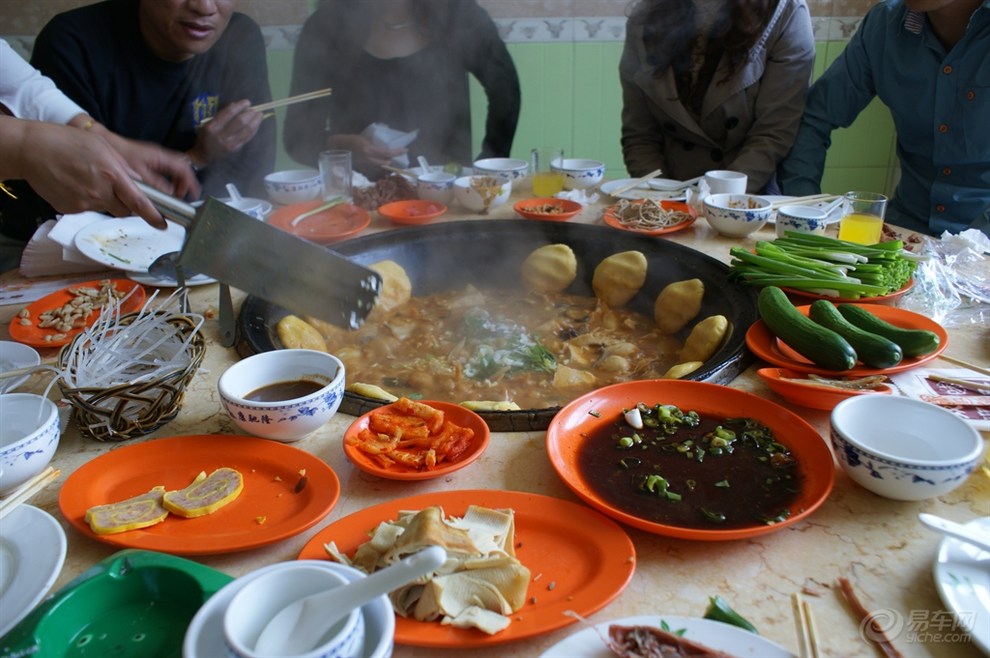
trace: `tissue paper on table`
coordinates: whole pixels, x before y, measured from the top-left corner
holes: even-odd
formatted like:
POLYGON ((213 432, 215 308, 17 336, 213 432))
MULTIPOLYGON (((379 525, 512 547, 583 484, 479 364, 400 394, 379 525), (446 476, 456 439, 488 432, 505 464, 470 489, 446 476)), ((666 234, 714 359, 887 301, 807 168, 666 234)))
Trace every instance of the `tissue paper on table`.
MULTIPOLYGON (((372 123, 362 132, 362 136, 376 146, 391 149, 407 148, 418 136, 418 129, 410 132, 404 132, 390 128, 387 124, 380 123, 372 123)), ((403 154, 391 159, 395 167, 406 168, 410 165, 408 154, 403 154)))
POLYGON ((565 190, 553 195, 557 198, 570 200, 586 206, 599 200, 599 195, 596 191, 589 194, 583 189, 576 189, 574 190, 565 190))
POLYGON ((26 277, 34 277, 58 274, 105 270, 106 266, 87 257, 77 250, 74 245, 75 235, 84 227, 95 221, 105 220, 107 216, 96 212, 61 215, 60 220, 49 220, 40 226, 23 250, 20 262, 20 273, 26 277))
POLYGON ((967 421, 979 431, 990 431, 990 376, 964 368, 936 368, 918 367, 890 376, 891 382, 903 395, 938 405, 967 421), (951 382, 939 381, 939 378, 949 378, 951 382), (969 382, 965 385, 960 383, 964 381, 969 382))

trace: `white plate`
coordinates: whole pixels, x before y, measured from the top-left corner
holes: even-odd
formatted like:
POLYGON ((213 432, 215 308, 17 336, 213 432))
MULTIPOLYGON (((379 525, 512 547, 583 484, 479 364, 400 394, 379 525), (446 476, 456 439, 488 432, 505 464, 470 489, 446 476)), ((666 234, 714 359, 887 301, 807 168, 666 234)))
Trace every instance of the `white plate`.
POLYGON ((738 657, 757 656, 761 658, 794 658, 794 653, 760 636, 731 625, 707 619, 670 616, 647 615, 618 619, 601 623, 592 628, 586 628, 557 643, 542 654, 540 658, 610 658, 616 655, 606 647, 602 637, 608 637, 608 627, 613 624, 628 626, 645 625, 659 627, 666 622, 668 632, 677 633, 683 630, 682 636, 713 649, 724 651, 738 657))
POLYGON ((21 505, 2 520, 3 533, 0 537, 0 637, 6 634, 40 602, 59 575, 66 556, 66 536, 58 522, 48 513, 29 505, 21 505))
POLYGON ((153 261, 160 255, 181 249, 186 233, 183 227, 169 220, 167 230, 161 230, 154 228, 138 217, 108 219, 91 223, 80 230, 76 235, 74 243, 76 248, 86 256, 95 261, 113 268, 130 272, 146 273, 153 261))
POLYGON ((600 186, 601 191, 615 198, 621 199, 634 200, 648 198, 658 200, 686 200, 686 195, 684 190, 671 192, 654 190, 650 187, 648 182, 642 184, 628 191, 617 194, 613 194, 613 192, 631 184, 637 179, 620 179, 606 182, 600 186))
MULTIPOLYGON (((277 564, 260 568, 233 581, 214 594, 198 611, 187 628, 182 649, 182 658, 213 658, 227 655, 222 627, 224 614, 232 598, 245 584, 277 567, 277 564)), ((386 604, 378 599, 363 606, 366 637, 363 658, 385 658, 391 655, 395 628, 395 616, 390 603, 386 604)), ((343 575, 349 582, 363 576, 358 570, 326 560, 304 560, 300 562, 321 566, 343 575)))
MULTIPOLYGON (((170 288, 174 288, 178 286, 177 282, 174 278, 164 277, 157 277, 146 272, 127 272, 128 278, 143 285, 155 287, 170 288)), ((198 274, 185 280, 186 287, 194 287, 212 283, 216 283, 217 280, 204 274, 198 274)))
MULTIPOLYGON (((40 354, 30 346, 14 341, 0 341, 0 372, 22 368, 40 365, 40 354)), ((23 375, 0 380, 0 394, 14 389, 27 380, 31 375, 23 375)))
MULTIPOLYGON (((934 570, 935 585, 943 602, 954 614, 961 628, 944 629, 948 632, 970 632, 973 643, 990 656, 990 552, 983 551, 973 545, 950 538, 945 538, 940 543, 934 570)), ((990 534, 990 517, 981 517, 964 524, 969 528, 990 534)))

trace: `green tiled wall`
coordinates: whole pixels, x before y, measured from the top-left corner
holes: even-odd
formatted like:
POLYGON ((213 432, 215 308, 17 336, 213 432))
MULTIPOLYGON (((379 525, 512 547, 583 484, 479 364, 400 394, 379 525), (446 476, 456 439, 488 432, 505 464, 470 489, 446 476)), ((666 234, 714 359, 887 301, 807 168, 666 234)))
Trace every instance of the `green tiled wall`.
MULTIPOLYGON (((560 145, 569 156, 599 159, 606 163, 606 178, 628 177, 622 161, 620 145, 621 92, 617 70, 623 44, 617 42, 569 42, 565 43, 509 43, 508 48, 516 64, 522 89, 522 110, 511 156, 527 159, 530 149, 538 145, 560 145)), ((849 128, 835 131, 826 162, 823 191, 840 193, 852 189, 866 189, 891 193, 896 176, 893 125, 887 109, 878 101, 874 101, 849 128)), ((292 56, 291 51, 269 51, 269 69, 273 98, 288 96, 292 56)), ((479 85, 472 79, 472 111, 476 153, 479 149, 486 111, 486 100, 479 85)), ((816 78, 841 52, 845 42, 819 42, 814 72, 816 78)), ((282 149, 280 136, 279 169, 296 166, 282 149)), ((281 123, 284 111, 276 114, 281 123)))

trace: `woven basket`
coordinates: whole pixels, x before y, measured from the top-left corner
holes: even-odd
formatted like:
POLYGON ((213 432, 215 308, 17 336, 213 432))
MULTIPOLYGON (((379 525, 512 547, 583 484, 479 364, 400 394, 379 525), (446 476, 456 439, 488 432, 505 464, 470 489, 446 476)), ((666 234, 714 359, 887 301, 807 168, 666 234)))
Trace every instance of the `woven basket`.
MULTIPOLYGON (((85 436, 102 441, 122 441, 151 433, 176 417, 180 408, 185 389, 202 362, 205 352, 205 341, 192 319, 181 315, 170 315, 167 322, 177 328, 184 340, 192 334, 187 350, 191 361, 185 369, 173 372, 156 379, 134 384, 123 384, 108 388, 69 388, 61 377, 58 383, 64 397, 74 408, 80 432, 85 436)), ((60 351, 57 367, 64 372, 67 367, 66 359, 76 341, 85 340, 87 336, 82 332, 60 351)), ((130 324, 139 314, 131 314, 120 318, 120 324, 130 324)))

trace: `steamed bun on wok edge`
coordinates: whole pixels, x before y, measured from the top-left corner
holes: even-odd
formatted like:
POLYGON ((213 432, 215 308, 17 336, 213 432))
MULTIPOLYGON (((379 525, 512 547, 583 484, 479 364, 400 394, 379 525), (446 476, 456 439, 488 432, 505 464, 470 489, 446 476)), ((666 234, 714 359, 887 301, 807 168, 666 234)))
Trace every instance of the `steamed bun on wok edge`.
POLYGON ((497 510, 471 505, 462 518, 446 517, 442 508, 435 506, 418 511, 400 512, 397 520, 382 522, 371 534, 371 539, 358 547, 350 559, 331 542, 324 547, 332 559, 371 574, 429 546, 442 546, 447 552, 447 561, 433 573, 391 592, 389 597, 398 615, 422 621, 438 621, 442 624, 468 628, 472 627, 493 634, 505 629, 511 622, 509 615, 523 608, 531 573, 514 555, 514 512, 510 509, 497 510))

